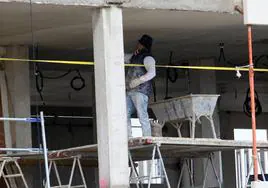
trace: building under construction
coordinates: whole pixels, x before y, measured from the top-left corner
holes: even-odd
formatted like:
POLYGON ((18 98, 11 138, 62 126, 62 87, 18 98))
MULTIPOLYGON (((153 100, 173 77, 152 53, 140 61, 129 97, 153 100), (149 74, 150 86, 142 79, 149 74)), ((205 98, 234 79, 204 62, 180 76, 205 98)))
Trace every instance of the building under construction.
POLYGON ((258 17, 251 19, 251 12, 263 14, 263 7, 267 7, 267 3, 262 0, 229 0, 55 0, 0 0, 0 105, 0 163, 0 188, 6 188, 53 188, 73 187, 98 188, 156 187, 179 188, 226 188, 267 187, 268 161, 267 121, 268 117, 268 88, 266 84, 268 77, 268 27, 259 25, 267 24, 267 20, 258 17), (132 138, 128 138, 127 127, 125 71, 132 65, 125 66, 124 54, 133 53, 139 38, 144 34, 148 34, 154 38, 152 51, 156 64, 156 74, 153 84, 153 94, 150 99, 148 109, 152 127, 152 136, 142 136, 142 128, 137 115, 133 115, 131 119, 132 138))

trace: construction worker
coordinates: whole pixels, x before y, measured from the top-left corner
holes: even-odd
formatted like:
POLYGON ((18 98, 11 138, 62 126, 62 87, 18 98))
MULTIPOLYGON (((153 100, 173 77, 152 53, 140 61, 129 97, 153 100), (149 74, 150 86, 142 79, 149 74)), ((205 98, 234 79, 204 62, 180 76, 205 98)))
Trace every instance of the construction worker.
POLYGON ((151 49, 153 41, 152 37, 148 35, 143 35, 138 42, 136 49, 133 54, 125 54, 125 63, 132 64, 145 65, 143 66, 136 66, 128 67, 126 73, 126 91, 127 107, 128 129, 128 136, 132 138, 131 119, 131 115, 136 112, 140 123, 142 127, 143 136, 151 136, 151 127, 149 119, 148 110, 147 112, 149 98, 153 91, 152 86, 152 79, 156 76, 155 64, 155 60, 151 53, 151 49))

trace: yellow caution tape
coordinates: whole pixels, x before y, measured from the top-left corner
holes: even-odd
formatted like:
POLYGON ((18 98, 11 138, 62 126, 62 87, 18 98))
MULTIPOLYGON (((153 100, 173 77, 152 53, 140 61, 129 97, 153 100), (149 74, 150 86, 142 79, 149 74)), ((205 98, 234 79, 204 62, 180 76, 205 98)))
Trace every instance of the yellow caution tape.
POLYGON ((65 64, 82 65, 94 65, 94 62, 80 61, 71 61, 55 60, 35 60, 27 59, 11 58, 0 58, 0 61, 10 61, 27 62, 44 63, 61 64, 65 64))
MULTIPOLYGON (((206 70, 225 71, 249 71, 249 68, 233 67, 226 67, 208 66, 186 66, 160 65, 156 65, 157 68, 164 68, 181 69, 185 69, 202 70, 206 70)), ((33 60, 29 59, 11 58, 0 58, 0 61, 9 61, 28 62, 43 63, 62 64, 81 65, 94 65, 94 62, 86 61, 74 61, 56 60, 33 60)), ((257 72, 268 72, 268 69, 258 68, 254 68, 254 71, 257 72)), ((126 67, 138 67, 143 66, 145 65, 133 64, 125 64, 126 67)))

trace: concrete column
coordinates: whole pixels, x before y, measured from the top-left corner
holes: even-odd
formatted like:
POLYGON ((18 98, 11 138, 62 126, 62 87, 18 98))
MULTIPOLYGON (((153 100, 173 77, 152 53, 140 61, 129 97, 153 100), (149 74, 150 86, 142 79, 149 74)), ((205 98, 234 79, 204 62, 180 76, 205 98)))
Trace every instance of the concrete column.
MULTIPOLYGON (((30 117, 30 89, 29 70, 29 66, 28 62, 16 62, 6 61, 3 65, 2 69, 0 72, 1 101, 2 111, 4 117, 30 117)), ((6 147, 23 148, 32 147, 32 142, 31 125, 29 124, 18 122, 12 122, 4 121, 5 139, 6 147)), ((19 58, 28 59, 28 46, 11 46, 5 48, 6 53, 5 57, 19 58)), ((31 167, 23 167, 23 172, 29 187, 33 187, 34 178, 35 170, 31 167)))
MULTIPOLYGON (((6 127, 5 122, 0 122, 0 147, 6 147, 8 145, 6 141, 5 132, 7 131, 6 127)), ((1 93, 0 94, 0 98, 2 99, 6 93, 6 87, 3 86, 6 86, 2 84, 4 84, 4 78, 3 63, 1 60, 0 65, 1 65, 0 74, 0 89, 1 93)), ((3 100, 1 100, 0 103, 0 116, 3 117, 4 117, 5 113, 5 109, 3 107, 3 100)), ((5 48, 1 47, 0 48, 0 58, 4 56, 6 52, 5 48)))
MULTIPOLYGON (((217 94, 216 77, 216 71, 200 71, 190 70, 190 84, 191 92, 195 94, 217 94)), ((199 159, 194 160, 195 168, 195 182, 200 186, 203 182, 206 160, 199 159)), ((209 122, 205 118, 201 119, 202 126, 196 126, 196 136, 204 138, 213 138, 212 133, 209 122)), ((218 185, 217 181, 212 168, 210 164, 208 170, 207 182, 206 187, 217 187, 218 185)), ((191 61, 191 65, 204 66, 215 66, 215 59, 202 59, 192 62, 191 61)), ((219 152, 214 155, 217 171, 220 177, 222 177, 222 172, 221 155, 219 152)), ((219 137, 220 133, 220 127, 219 116, 217 108, 216 108, 213 116, 217 137, 219 137)))
MULTIPOLYGON (((7 86, 7 103, 9 107, 9 113, 10 117, 30 117, 30 89, 29 70, 29 66, 28 62, 13 62, 9 61, 5 63, 5 70, 7 86)), ((16 130, 11 130, 12 134, 12 147, 32 147, 32 142, 31 127, 29 124, 18 122, 14 122, 14 129, 16 130)), ((12 46, 6 48, 6 55, 7 57, 28 59, 28 47, 24 46, 12 46)))
POLYGON ((126 115, 125 84, 123 54, 124 56, 123 46, 122 9, 114 6, 105 8, 99 8, 94 11, 92 20, 93 26, 95 74, 96 103, 97 125, 97 132, 99 168, 99 179, 100 187, 107 188, 127 188, 129 183, 128 172, 128 156, 126 115))

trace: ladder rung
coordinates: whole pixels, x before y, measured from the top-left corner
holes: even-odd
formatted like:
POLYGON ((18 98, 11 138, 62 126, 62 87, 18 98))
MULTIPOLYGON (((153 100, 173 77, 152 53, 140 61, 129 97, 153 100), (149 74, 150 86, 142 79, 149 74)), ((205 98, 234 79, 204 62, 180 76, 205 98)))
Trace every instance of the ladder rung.
POLYGON ((8 178, 22 177, 22 174, 14 174, 10 175, 3 175, 3 177, 8 178))

